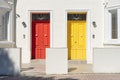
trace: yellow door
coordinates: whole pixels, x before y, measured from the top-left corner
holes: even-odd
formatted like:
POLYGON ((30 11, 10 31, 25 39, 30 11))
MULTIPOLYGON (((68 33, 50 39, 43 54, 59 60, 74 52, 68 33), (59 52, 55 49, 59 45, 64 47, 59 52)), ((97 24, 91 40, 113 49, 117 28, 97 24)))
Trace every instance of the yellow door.
POLYGON ((75 21, 69 20, 68 23, 68 27, 67 25, 68 29, 68 54, 69 56, 68 55, 69 59, 74 60, 86 60, 86 21, 84 20, 75 21))

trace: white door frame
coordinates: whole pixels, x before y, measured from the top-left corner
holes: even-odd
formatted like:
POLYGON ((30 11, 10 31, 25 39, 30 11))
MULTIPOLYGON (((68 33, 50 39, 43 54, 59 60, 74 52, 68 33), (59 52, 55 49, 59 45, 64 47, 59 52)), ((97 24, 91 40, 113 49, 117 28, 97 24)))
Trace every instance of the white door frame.
MULTIPOLYGON (((66 16, 65 14, 66 18, 65 22, 66 20, 66 26, 65 24, 66 28, 66 31, 67 31, 67 13, 70 12, 86 12, 87 14, 87 18, 86 22, 87 20, 86 33, 87 33, 86 36, 86 59, 88 64, 91 63, 91 59, 90 61, 92 53, 91 52, 91 36, 90 38, 91 34, 90 21, 90 17, 91 19, 90 14, 90 10, 88 9, 81 9, 73 10, 69 9, 71 10, 66 10, 66 16)), ((67 36, 67 32, 66 32, 66 36, 67 36)), ((66 38, 67 41, 67 37, 66 38)), ((66 43, 67 43, 67 42, 66 41, 66 43)))
POLYGON ((34 13, 42 13, 46 12, 50 13, 50 47, 54 46, 53 45, 52 46, 53 42, 52 36, 53 38, 52 32, 53 28, 52 27, 52 11, 50 10, 29 10, 28 12, 29 16, 28 14, 29 18, 28 20, 29 20, 28 24, 29 22, 28 27, 29 25, 28 29, 29 39, 28 43, 29 41, 28 45, 29 43, 30 56, 30 61, 31 59, 32 50, 31 52, 32 48, 31 50, 32 46, 31 48, 32 43, 31 45, 32 42, 30 41, 32 40, 31 35, 32 35, 31 30, 32 29, 31 22, 31 14, 34 13))

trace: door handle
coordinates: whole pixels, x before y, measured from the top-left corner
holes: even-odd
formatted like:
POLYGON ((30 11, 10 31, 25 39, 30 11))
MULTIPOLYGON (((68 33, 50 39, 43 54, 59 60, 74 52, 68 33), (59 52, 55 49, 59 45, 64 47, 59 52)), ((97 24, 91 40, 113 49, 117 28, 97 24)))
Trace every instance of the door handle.
POLYGON ((44 34, 45 37, 47 37, 47 34, 44 34))
POLYGON ((35 34, 36 37, 39 35, 35 34))

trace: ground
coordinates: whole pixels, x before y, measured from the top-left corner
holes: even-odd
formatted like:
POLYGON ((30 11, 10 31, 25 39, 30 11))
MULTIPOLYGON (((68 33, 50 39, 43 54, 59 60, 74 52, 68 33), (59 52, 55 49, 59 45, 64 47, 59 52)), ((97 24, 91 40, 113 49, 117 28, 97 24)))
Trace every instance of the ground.
POLYGON ((24 64, 22 65, 21 74, 17 76, 0 76, 0 80, 120 80, 120 74, 111 73, 107 74, 109 73, 104 74, 106 73, 93 73, 92 70, 92 65, 87 65, 86 62, 76 61, 69 61, 68 74, 63 74, 61 75, 57 74, 53 75, 49 75, 45 74, 45 60, 32 60, 30 64, 24 64))
POLYGON ((86 73, 84 74, 80 73, 82 74, 75 74, 61 75, 47 75, 35 74, 37 75, 33 74, 36 76, 25 76, 23 75, 14 77, 12 76, 10 77, 6 76, 2 76, 1 75, 0 80, 120 80, 120 74, 90 74, 86 73))

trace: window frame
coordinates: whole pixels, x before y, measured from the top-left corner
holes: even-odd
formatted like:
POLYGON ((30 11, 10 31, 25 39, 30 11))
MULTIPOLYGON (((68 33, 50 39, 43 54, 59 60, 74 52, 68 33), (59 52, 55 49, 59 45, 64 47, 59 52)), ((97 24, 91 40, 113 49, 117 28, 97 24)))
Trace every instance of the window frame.
MULTIPOLYGON (((3 24, 4 25, 7 25, 7 28, 5 32, 3 32, 7 34, 4 34, 6 37, 5 41, 4 39, 2 40, 0 40, 0 43, 7 42, 12 42, 12 33, 11 35, 12 29, 12 13, 13 15, 12 11, 8 11, 9 15, 8 16, 8 23, 6 24, 4 23, 6 22, 5 19, 4 19, 3 24)), ((3 15, 3 17, 5 18, 6 15, 3 15)), ((5 27, 6 26, 4 26, 4 27, 5 27)))
POLYGON ((105 9, 105 29, 104 36, 105 34, 104 39, 104 44, 114 44, 118 45, 116 44, 120 45, 120 8, 108 8, 109 9, 105 9), (112 17, 109 11, 111 10, 115 10, 116 9, 117 11, 117 24, 118 22, 117 27, 118 31, 117 35, 118 33, 118 38, 116 39, 112 39, 112 30, 111 21, 112 17))

